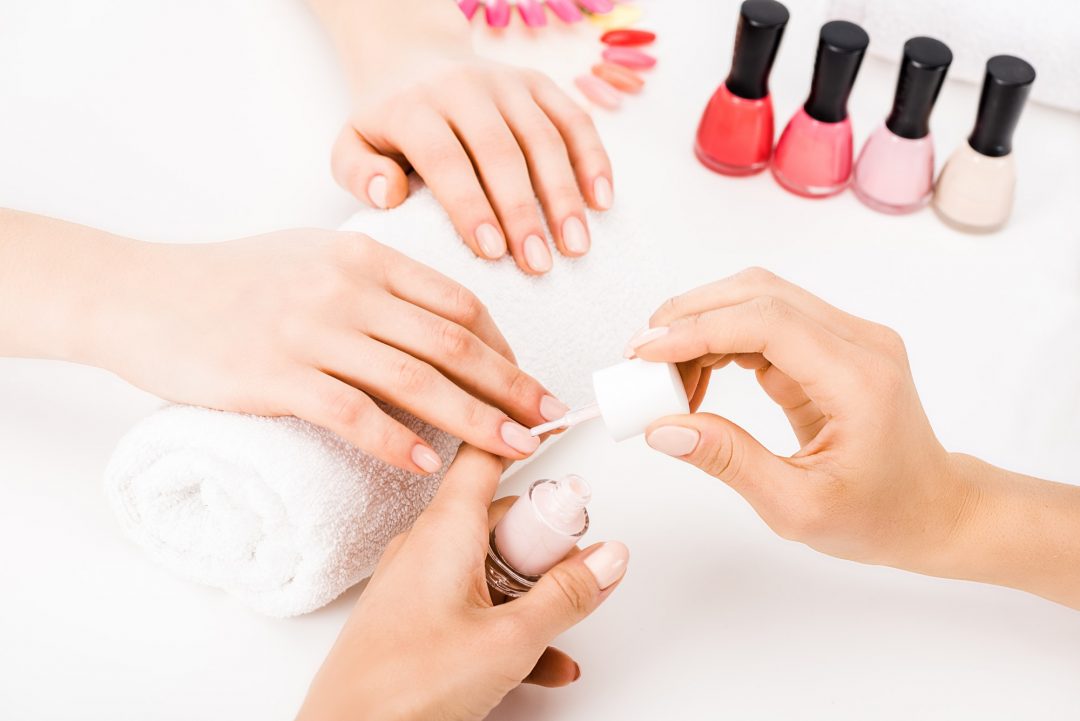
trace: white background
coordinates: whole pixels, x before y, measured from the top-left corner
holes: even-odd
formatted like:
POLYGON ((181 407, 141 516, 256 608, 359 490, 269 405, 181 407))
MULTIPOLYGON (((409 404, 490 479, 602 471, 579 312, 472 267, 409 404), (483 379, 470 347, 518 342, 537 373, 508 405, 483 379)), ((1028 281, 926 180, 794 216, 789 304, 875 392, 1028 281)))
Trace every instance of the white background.
MULTIPOLYGON (((584 677, 570 690, 517 690, 494 714, 495 719, 818 718, 1075 718, 1080 700, 1080 614, 1021 593, 846 563, 779 539, 724 485, 650 451, 637 439, 616 447, 593 427, 581 429, 507 486, 515 492, 532 479, 573 470, 594 482, 593 539, 621 538, 634 552, 627 580, 601 611, 558 642, 580 660, 584 677)), ((617 113, 595 112, 615 164, 618 203, 646 206, 650 232, 679 260, 694 259, 686 287, 754 263, 769 266, 849 310, 891 324, 904 334, 928 412, 944 444, 1019 470, 1062 480, 1080 480, 1080 255, 1080 117, 1031 105, 1015 139, 1020 181, 1014 222, 990 238, 965 236, 944 228, 929 210, 904 219, 875 215, 847 195, 814 203, 782 193, 767 174, 741 181, 712 175, 696 164, 689 149, 700 110, 728 67, 736 2, 649 4, 647 25, 662 36, 646 90, 617 113)), ((294 226, 337 227, 355 206, 328 177, 328 148, 347 108, 339 70, 320 30, 299 0, 9 2, 0 21, 0 203, 154 240, 188 242, 222 239, 294 226)), ((286 621, 260 618, 223 594, 168 577, 121 538, 101 492, 101 472, 118 437, 159 402, 101 371, 38 361, 4 360, 0 373, 0 719, 289 719, 355 598, 355 590, 320 612, 286 621)), ((477 27, 485 52, 536 64, 565 85, 593 61, 600 48, 588 27, 493 39, 477 27)), ((792 4, 793 15, 772 80, 779 123, 799 105, 807 88, 818 17, 816 3, 792 4)), ((707 405, 742 423, 778 452, 792 452, 791 434, 748 377, 733 370, 717 377, 707 405)), ((891 99, 896 66, 868 59, 850 104, 859 141, 883 118, 891 99)), ((948 82, 932 124, 943 157, 965 136, 974 117, 977 87, 948 82)))

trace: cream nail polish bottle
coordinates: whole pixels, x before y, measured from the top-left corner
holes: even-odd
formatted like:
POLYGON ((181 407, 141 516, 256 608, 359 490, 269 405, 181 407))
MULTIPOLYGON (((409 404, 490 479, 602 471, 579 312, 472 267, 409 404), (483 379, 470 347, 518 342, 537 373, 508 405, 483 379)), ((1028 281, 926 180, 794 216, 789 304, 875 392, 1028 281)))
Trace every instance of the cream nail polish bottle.
POLYGON ((539 480, 531 485, 527 493, 519 497, 491 532, 485 571, 488 585, 493 589, 511 597, 517 597, 531 589, 542 575, 563 559, 588 529, 589 517, 585 507, 591 498, 591 491, 584 479, 573 474, 558 480, 539 480))
POLYGON ((939 216, 948 224, 968 232, 992 232, 1002 227, 1011 215, 1015 183, 1015 167, 1012 152, 1012 137, 1035 76, 1035 70, 1028 62, 1014 56, 998 55, 988 60, 975 127, 969 137, 951 156, 942 170, 936 183, 933 205, 939 216))
POLYGON ((593 385, 596 402, 570 411, 562 418, 534 427, 529 431, 534 437, 554 430, 569 428, 592 418, 601 417, 613 440, 621 441, 640 434, 655 420, 668 415, 689 414, 689 402, 678 370, 674 364, 651 362, 636 358, 593 372, 593 385))

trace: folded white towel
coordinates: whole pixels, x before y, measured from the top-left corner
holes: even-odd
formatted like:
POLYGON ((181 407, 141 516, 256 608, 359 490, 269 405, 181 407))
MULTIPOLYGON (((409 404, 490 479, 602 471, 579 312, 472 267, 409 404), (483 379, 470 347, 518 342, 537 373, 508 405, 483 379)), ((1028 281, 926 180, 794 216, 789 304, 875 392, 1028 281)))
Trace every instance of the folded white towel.
MULTIPOLYGON (((178 576, 226 590, 268 616, 292 616, 319 608, 368 575, 389 539, 407 527, 431 498, 443 474, 421 477, 398 470, 362 453, 329 432, 293 418, 261 418, 186 406, 169 406, 139 423, 122 439, 106 471, 107 492, 123 530, 153 558, 178 576)), ((578 404, 590 399, 590 371, 618 361, 624 343, 666 293, 674 274, 663 272, 663 242, 635 232, 636 225, 624 209, 589 218, 594 247, 587 257, 571 261, 556 255, 554 270, 543 278, 529 278, 507 259, 495 264, 476 259, 457 237, 442 210, 426 190, 414 187, 412 196, 399 210, 358 212, 344 227, 365 233, 453 277, 480 295, 514 349, 520 364, 569 404, 578 404)), ((445 459, 451 459, 460 441, 396 409, 392 414, 418 433, 445 459)))

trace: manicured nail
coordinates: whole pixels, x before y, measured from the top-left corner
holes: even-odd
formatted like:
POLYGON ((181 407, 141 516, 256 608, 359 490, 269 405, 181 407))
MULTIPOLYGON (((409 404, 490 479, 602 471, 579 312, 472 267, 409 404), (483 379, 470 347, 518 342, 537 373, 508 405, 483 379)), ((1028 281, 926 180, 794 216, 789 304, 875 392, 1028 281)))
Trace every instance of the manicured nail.
POLYGON ((570 0, 547 0, 547 7, 559 17, 563 22, 570 23, 578 22, 583 19, 583 15, 575 3, 570 0))
POLYGON ((505 27, 509 24, 510 16, 510 7, 507 0, 492 0, 489 2, 485 3, 485 15, 487 23, 492 27, 499 28, 505 27))
POLYGON ((433 473, 439 470, 442 466, 442 460, 433 450, 421 444, 416 444, 411 451, 411 458, 415 464, 427 473, 433 473))
POLYGON ((381 209, 387 208, 387 204, 388 182, 386 177, 382 175, 375 175, 369 182, 367 189, 368 196, 373 205, 381 209))
POLYGON ((590 241, 588 233, 583 222, 577 216, 570 216, 564 222, 562 228, 562 235, 564 244, 567 250, 576 255, 582 255, 588 252, 590 245, 590 241))
POLYGON ((601 37, 601 42, 608 45, 621 46, 637 46, 651 44, 656 38, 655 33, 648 31, 625 28, 621 28, 605 32, 601 37))
POLYGON ((670 331, 670 327, 665 326, 650 328, 647 327, 640 330, 633 336, 627 344, 624 350, 624 357, 629 358, 635 357, 637 349, 644 345, 664 336, 670 331))
POLYGON ((488 223, 482 223, 476 230, 475 235, 477 243, 483 255, 489 259, 497 259, 502 257, 506 251, 506 243, 501 233, 492 225, 488 223))
POLYGON ((570 408, 553 396, 546 395, 541 399, 540 406, 540 412, 543 418, 547 421, 552 421, 563 417, 569 412, 570 408))
POLYGON ((581 678, 581 672, 580 667, 575 661, 574 666, 574 675, 571 682, 575 682, 581 678))
POLYGON ((537 272, 542 273, 549 271, 552 266, 552 257, 543 238, 537 235, 529 235, 524 242, 524 255, 526 263, 531 269, 537 272))
POLYGON ((691 453, 696 447, 700 439, 700 435, 698 431, 692 428, 677 426, 661 426, 647 433, 646 441, 649 446, 661 452, 674 457, 682 457, 691 453))
POLYGON ((600 176, 595 179, 594 184, 594 201, 597 207, 602 210, 609 210, 613 204, 613 191, 611 182, 605 176, 600 176))
POLYGON ((517 5, 520 14, 523 20, 528 27, 541 27, 547 25, 547 18, 543 6, 539 0, 518 0, 517 5))
POLYGON ((644 85, 644 80, 633 71, 628 68, 608 62, 603 62, 592 66, 592 73, 599 78, 607 82, 614 87, 624 92, 631 93, 638 93, 644 85))
POLYGON ((591 75, 581 75, 575 78, 574 83, 586 98, 600 107, 613 110, 620 106, 622 98, 618 90, 603 80, 590 74, 591 75))
POLYGON ((644 52, 628 47, 609 46, 602 51, 602 58, 606 61, 634 69, 645 69, 652 68, 657 63, 656 58, 644 52))
POLYGON ((629 550, 625 545, 619 542, 606 542, 586 557, 584 563, 595 579, 600 589, 604 590, 622 578, 625 572, 629 556, 629 550))
POLYGON ((536 450, 540 443, 540 438, 531 436, 528 429, 512 421, 507 421, 501 426, 500 433, 502 438, 509 446, 522 453, 529 454, 536 450))

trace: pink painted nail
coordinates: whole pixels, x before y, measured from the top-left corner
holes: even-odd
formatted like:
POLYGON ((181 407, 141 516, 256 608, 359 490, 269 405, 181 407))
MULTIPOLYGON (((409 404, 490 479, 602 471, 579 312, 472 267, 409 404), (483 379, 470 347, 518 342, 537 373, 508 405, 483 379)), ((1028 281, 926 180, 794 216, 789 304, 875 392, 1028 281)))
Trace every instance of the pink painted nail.
POLYGON ((569 0, 547 0, 548 7, 563 21, 567 23, 573 23, 582 20, 583 16, 576 4, 569 0))
POLYGON ((605 177, 601 176, 594 179, 594 201, 597 207, 603 210, 609 210, 613 204, 613 190, 611 182, 605 177))
POLYGON ((488 223, 484 223, 477 227, 475 234, 476 240, 481 252, 485 257, 493 260, 502 257, 506 251, 506 244, 502 235, 495 227, 488 223))
POLYGON ((553 396, 546 395, 541 399, 540 408, 541 416, 547 421, 552 421, 561 418, 569 412, 570 408, 553 396))
POLYGON ((582 255, 588 252, 590 245, 589 235, 583 222, 577 216, 570 216, 564 222, 562 228, 562 237, 565 248, 571 253, 578 255, 582 255))
POLYGON ((370 180, 367 188, 367 192, 369 199, 375 207, 382 209, 387 207, 388 182, 386 177, 382 175, 376 175, 370 180))
POLYGON ((472 19, 480 5, 480 0, 460 0, 458 4, 460 8, 468 20, 472 20, 472 19))
POLYGON ((529 235, 524 242, 524 257, 527 265, 533 270, 539 273, 544 273, 550 270, 552 266, 552 258, 550 252, 544 239, 537 235, 529 235))
POLYGON ((674 457, 682 457, 692 453, 698 444, 700 437, 699 432, 695 429, 677 426, 661 426, 648 433, 645 440, 649 446, 661 452, 674 457))
POLYGON ((649 69, 656 65, 656 58, 641 51, 633 48, 625 47, 611 46, 603 49, 602 56, 604 60, 610 62, 626 67, 636 69, 649 69))
POLYGON ((505 27, 509 24, 510 14, 510 8, 507 0, 489 0, 485 5, 485 15, 487 23, 492 27, 497 28, 501 28, 505 27))
POLYGON ((578 0, 578 3, 589 12, 602 14, 610 12, 614 8, 614 4, 613 0, 578 0))
POLYGON ((621 97, 618 91, 608 83, 590 74, 577 76, 574 81, 578 88, 590 101, 604 108, 611 109, 617 109, 621 102, 621 97))
POLYGON ((651 328, 644 328, 638 331, 628 342, 624 350, 624 357, 629 358, 635 357, 637 349, 669 333, 670 328, 665 326, 651 328))
POLYGON ((528 27, 541 27, 547 25, 547 18, 542 3, 538 0, 517 0, 517 6, 520 14, 523 20, 528 27))
POLYGON ((629 557, 629 549, 619 541, 604 543, 585 558, 584 563, 593 576, 601 590, 608 588, 622 578, 625 574, 629 557))
POLYGON ((528 429, 512 421, 507 421, 501 426, 500 434, 505 443, 514 449, 524 454, 531 454, 540 445, 540 438, 531 436, 528 429))
POLYGON ((439 470, 442 466, 442 460, 433 450, 421 444, 416 444, 411 451, 411 458, 415 464, 427 473, 433 473, 439 470))

